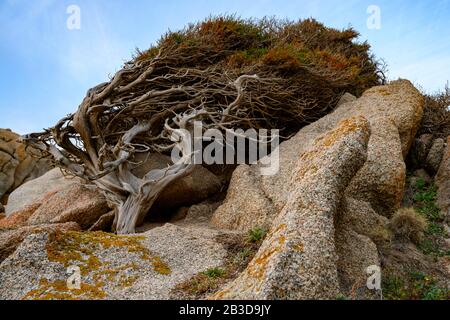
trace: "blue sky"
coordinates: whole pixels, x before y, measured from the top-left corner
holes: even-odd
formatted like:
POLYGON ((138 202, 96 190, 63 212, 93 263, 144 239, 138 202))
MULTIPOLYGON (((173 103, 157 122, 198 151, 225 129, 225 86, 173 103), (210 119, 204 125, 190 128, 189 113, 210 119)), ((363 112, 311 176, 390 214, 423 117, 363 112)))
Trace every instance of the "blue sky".
POLYGON ((128 60, 136 47, 146 49, 166 31, 180 29, 188 23, 200 20, 210 15, 234 13, 242 17, 256 17, 271 16, 294 19, 313 17, 329 26, 343 28, 351 25, 361 33, 361 40, 368 40, 377 56, 385 59, 389 66, 389 79, 407 78, 431 93, 443 88, 446 82, 450 80, 450 0, 358 0, 168 0, 163 1, 147 0, 0 0, 0 128, 10 128, 19 133, 27 133, 51 126, 61 117, 76 110, 88 88, 105 81, 120 68, 124 61, 128 60), (69 5, 77 5, 81 11, 81 29, 69 30, 66 23, 69 15, 66 11, 69 5), (377 5, 381 11, 381 29, 368 29, 367 24, 368 17, 367 8, 371 5, 377 5))

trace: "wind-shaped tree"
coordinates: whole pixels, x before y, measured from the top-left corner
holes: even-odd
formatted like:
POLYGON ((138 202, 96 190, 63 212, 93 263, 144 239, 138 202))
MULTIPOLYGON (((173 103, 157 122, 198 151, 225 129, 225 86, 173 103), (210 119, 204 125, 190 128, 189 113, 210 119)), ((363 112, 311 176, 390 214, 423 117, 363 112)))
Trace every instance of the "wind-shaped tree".
POLYGON ((260 21, 243 20, 232 17, 217 17, 190 26, 179 32, 169 32, 154 46, 144 52, 140 52, 109 81, 90 89, 76 112, 60 120, 55 126, 40 133, 34 133, 24 137, 25 142, 51 154, 57 165, 69 173, 95 183, 117 208, 115 225, 118 234, 133 233, 136 225, 147 213, 155 201, 168 185, 192 172, 193 164, 186 160, 190 158, 189 152, 182 148, 183 160, 161 170, 152 170, 140 179, 132 173, 136 154, 166 153, 185 139, 180 129, 191 131, 194 121, 201 121, 205 130, 213 128, 225 131, 238 128, 247 129, 252 128, 281 129, 284 136, 295 133, 300 127, 317 119, 334 108, 337 101, 344 92, 358 93, 383 81, 384 77, 377 62, 370 54, 368 44, 354 42, 358 34, 351 29, 341 31, 327 28, 312 19, 295 23, 264 19, 260 21))

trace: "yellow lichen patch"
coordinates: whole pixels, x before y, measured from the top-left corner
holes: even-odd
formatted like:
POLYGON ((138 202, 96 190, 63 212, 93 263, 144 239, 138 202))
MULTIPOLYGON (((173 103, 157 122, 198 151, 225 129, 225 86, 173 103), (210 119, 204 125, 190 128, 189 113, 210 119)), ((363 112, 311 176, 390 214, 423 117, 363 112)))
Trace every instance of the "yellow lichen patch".
POLYGON ((103 265, 94 253, 97 250, 107 249, 113 247, 117 248, 121 247, 126 249, 129 253, 136 253, 140 255, 143 260, 150 260, 151 256, 149 251, 146 247, 142 245, 141 241, 144 237, 130 236, 119 236, 102 232, 78 232, 71 231, 67 232, 57 232, 52 234, 47 245, 47 253, 49 261, 58 262, 67 267, 71 265, 79 265, 82 271, 89 272, 97 270, 103 265))
POLYGON ((326 135, 319 140, 323 146, 328 147, 334 144, 339 139, 342 137, 358 130, 368 130, 367 122, 362 121, 366 119, 362 117, 354 117, 341 121, 337 128, 326 135), (367 124, 363 126, 362 123, 367 124))
POLYGON ((41 279, 40 283, 38 288, 27 293, 21 300, 80 300, 84 299, 89 300, 100 300, 105 298, 106 294, 99 285, 92 285, 85 283, 81 283, 80 289, 74 289, 72 290, 68 289, 66 282, 61 280, 50 282, 46 279, 41 279))
MULTIPOLYGON (((299 161, 301 164, 295 175, 299 179, 303 179, 307 174, 311 175, 316 173, 320 169, 317 165, 317 161, 324 153, 328 149, 345 136, 358 130, 365 130, 369 133, 369 127, 367 122, 363 116, 357 116, 341 121, 337 127, 337 128, 323 136, 316 139, 314 148, 302 155, 299 161)), ((367 135, 368 140, 369 135, 367 135)))
MULTIPOLYGON (((167 275, 171 273, 169 266, 159 257, 153 256, 150 252, 141 242, 146 238, 138 236, 121 236, 100 232, 81 232, 69 231, 67 232, 57 232, 50 234, 46 248, 49 261, 59 263, 67 267, 74 265, 80 267, 81 275, 83 280, 88 279, 89 284, 85 283, 80 290, 71 291, 67 294, 67 288, 63 281, 50 284, 42 280, 39 289, 32 291, 28 295, 33 296, 46 297, 46 291, 52 291, 51 299, 64 299, 74 297, 85 298, 89 299, 94 287, 99 291, 103 291, 105 283, 115 283, 121 287, 129 287, 133 285, 138 278, 139 269, 144 268, 150 263, 154 271, 160 274, 167 275), (122 248, 125 253, 134 254, 138 256, 138 261, 125 264, 121 266, 114 265, 106 259, 98 257, 98 253, 111 248, 122 248), (138 263, 140 259, 142 263, 138 263)), ((97 295, 98 299, 103 297, 97 295)))
POLYGON ((167 275, 171 274, 171 270, 169 267, 160 257, 156 256, 152 258, 152 262, 155 273, 156 272, 163 275, 167 275))
POLYGON ((138 277, 136 276, 126 276, 122 275, 119 280, 119 285, 122 287, 130 287, 137 281, 138 277))
POLYGON ((282 247, 286 243, 286 238, 281 232, 287 228, 286 224, 280 224, 269 232, 268 239, 271 239, 267 249, 262 251, 258 253, 255 257, 250 263, 246 271, 249 275, 257 279, 260 279, 264 276, 268 262, 273 255, 281 251, 282 247))

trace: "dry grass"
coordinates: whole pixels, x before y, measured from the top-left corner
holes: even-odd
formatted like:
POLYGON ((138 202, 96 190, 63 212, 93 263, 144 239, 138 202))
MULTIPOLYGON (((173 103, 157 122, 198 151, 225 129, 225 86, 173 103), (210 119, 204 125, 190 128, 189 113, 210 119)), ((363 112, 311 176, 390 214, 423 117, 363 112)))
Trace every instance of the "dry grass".
POLYGON ((390 221, 389 226, 393 233, 396 238, 400 240, 409 240, 417 244, 421 242, 428 225, 427 220, 412 208, 401 208, 397 212, 390 221))

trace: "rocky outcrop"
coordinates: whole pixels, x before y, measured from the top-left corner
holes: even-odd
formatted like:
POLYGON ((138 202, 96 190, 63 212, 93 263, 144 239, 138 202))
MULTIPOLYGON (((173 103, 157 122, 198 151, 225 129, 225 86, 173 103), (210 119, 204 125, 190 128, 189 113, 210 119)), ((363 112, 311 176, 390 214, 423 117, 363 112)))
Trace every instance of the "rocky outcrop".
POLYGON ((445 148, 446 148, 445 140, 440 138, 434 140, 427 156, 426 160, 425 165, 429 172, 433 175, 435 175, 438 171, 443 158, 445 148))
MULTIPOLYGON (((377 230, 385 228, 387 219, 401 204, 404 189, 406 172, 404 160, 412 143, 423 113, 423 97, 410 82, 401 80, 388 85, 369 89, 360 99, 342 104, 332 113, 303 129, 294 137, 280 146, 280 170, 276 175, 262 177, 259 173, 262 164, 251 166, 240 166, 233 176, 225 203, 214 213, 213 222, 217 227, 245 231, 258 226, 266 226, 272 230, 259 253, 240 278, 214 297, 217 298, 327 298, 356 284, 365 273, 365 269, 373 264, 379 265, 378 253, 372 239, 377 230), (361 167, 354 165, 355 174, 347 184, 343 179, 344 189, 330 189, 347 169, 343 166, 323 176, 319 189, 332 190, 322 201, 320 196, 306 205, 300 205, 310 194, 317 195, 312 186, 290 178, 303 166, 297 161, 316 148, 316 138, 332 133, 342 120, 363 116, 370 124, 370 137, 367 148, 367 159, 361 167), (303 245, 299 251, 295 251, 292 246, 300 240, 303 245), (320 219, 314 216, 327 217, 318 228, 320 219), (287 268, 290 278, 283 275, 283 268, 287 268), (339 209, 324 210, 338 205, 339 209), (315 232, 307 232, 312 227, 315 232), (286 220, 290 223, 279 223, 286 220)), ((329 162, 340 163, 341 155, 335 155, 334 158, 321 158, 316 168, 326 168, 329 162)))
POLYGON ((78 179, 65 178, 59 169, 53 169, 46 174, 39 178, 28 182, 20 187, 11 194, 11 201, 7 208, 7 214, 11 209, 10 204, 15 211, 11 213, 4 219, 0 223, 0 229, 12 229, 24 226, 34 226, 48 224, 59 224, 69 222, 75 222, 84 230, 88 229, 104 215, 110 211, 105 197, 92 185, 85 185, 78 179))
POLYGON ((77 178, 66 178, 59 168, 54 168, 38 178, 23 184, 12 192, 9 196, 6 208, 6 215, 10 215, 14 212, 19 211, 30 205, 40 202, 45 195, 62 190, 74 184, 81 183, 81 180, 77 178))
MULTIPOLYGON (((200 166, 194 179, 185 179, 179 186, 171 185, 159 201, 161 210, 179 209, 172 224, 152 228, 139 235, 121 236, 100 232, 56 231, 44 228, 70 226, 68 230, 79 229, 103 230, 110 228, 114 212, 99 205, 93 190, 77 182, 71 183, 58 190, 42 193, 35 187, 36 198, 30 202, 16 205, 19 210, 0 221, 0 249, 5 260, 0 263, 0 299, 173 299, 173 289, 211 268, 228 264, 231 250, 218 240, 223 234, 243 237, 244 233, 256 227, 268 228, 267 236, 246 268, 210 298, 215 299, 331 299, 356 292, 358 298, 371 297, 364 289, 367 267, 381 264, 376 242, 392 214, 401 204, 405 182, 405 159, 422 117, 423 97, 408 81, 396 81, 389 85, 370 89, 359 100, 346 94, 334 112, 301 130, 296 136, 282 144, 279 149, 280 172, 273 176, 260 176, 263 164, 239 166, 234 172, 226 199, 222 204, 217 197, 201 202, 221 189, 220 182, 214 174, 200 166), (80 266, 81 276, 81 290, 67 290, 67 267, 80 266), (97 213, 95 219, 85 221, 84 210, 97 213), (181 194, 186 197, 175 203, 181 194), (215 229, 208 224, 211 218, 215 229)), ((158 156, 151 159, 136 159, 142 161, 133 172, 139 176, 151 169, 165 166, 169 158, 158 156)), ((437 175, 437 181, 448 191, 448 149, 437 175)), ((433 146, 432 138, 425 148, 425 160, 433 146)))
POLYGON ((177 285, 199 273, 222 265, 227 253, 223 246, 215 240, 219 232, 211 229, 188 227, 179 227, 168 224, 139 235, 119 236, 98 232, 43 232, 30 235, 11 256, 0 264, 0 300, 7 299, 169 299, 172 291, 177 285), (71 266, 79 266, 81 273, 81 290, 69 290, 66 284, 69 276, 66 269, 71 266))
POLYGON ((343 104, 332 113, 304 128, 293 138, 281 144, 279 149, 280 159, 280 170, 275 176, 260 176, 260 168, 264 165, 244 166, 238 167, 233 175, 226 201, 215 213, 213 223, 219 227, 245 231, 259 225, 267 225, 284 206, 289 195, 285 187, 299 157, 310 148, 316 137, 333 129, 341 120, 360 115, 370 121, 371 131, 367 161, 348 187, 347 193, 353 198, 368 202, 380 214, 388 216, 400 206, 405 182, 405 167, 404 158, 407 154, 423 114, 423 98, 409 81, 401 80, 386 86, 375 87, 369 90, 358 100, 343 104))
POLYGON ((24 208, 21 210, 16 212, 0 221, 0 230, 9 229, 16 229, 23 226, 27 225, 28 221, 28 220, 35 211, 40 207, 41 203, 34 203, 36 204, 29 205, 24 208))
MULTIPOLYGON (((7 258, 11 254, 12 254, 25 238, 30 235, 37 233, 43 232, 52 233, 58 231, 79 231, 80 227, 76 223, 70 222, 71 223, 45 225, 37 226, 27 226, 12 230, 6 230, 0 231, 0 262, 7 258)), ((34 253, 30 252, 29 254, 31 255, 34 253)))
POLYGON ((40 155, 39 151, 31 148, 27 149, 24 144, 18 142, 19 136, 7 129, 0 129, 0 200, 5 200, 6 195, 25 182, 36 178, 42 175, 50 169, 51 169, 51 162, 47 159, 40 159, 36 156, 40 155))
POLYGON ((285 188, 290 194, 285 206, 275 219, 270 232, 260 249, 245 271, 234 281, 214 297, 223 299, 286 299, 335 298, 340 293, 336 262, 337 256, 334 239, 335 232, 334 223, 346 187, 357 172, 363 165, 367 156, 367 145, 370 133, 369 124, 363 117, 356 117, 344 121, 334 130, 316 139, 312 148, 300 157, 289 182, 285 188))
POLYGON ((431 147, 433 143, 433 134, 422 134, 414 140, 411 149, 409 157, 410 165, 413 168, 422 168, 426 162, 427 157, 431 147))
POLYGON ((115 218, 116 212, 117 211, 113 210, 101 216, 89 229, 89 231, 101 231, 110 232, 112 229, 113 223, 115 218))
POLYGON ((110 211, 105 198, 94 186, 87 186, 80 184, 75 184, 57 192, 48 198, 31 216, 27 223, 31 225, 38 225, 48 223, 63 223, 72 221, 78 223, 84 231, 92 226, 101 216, 110 211))

